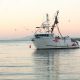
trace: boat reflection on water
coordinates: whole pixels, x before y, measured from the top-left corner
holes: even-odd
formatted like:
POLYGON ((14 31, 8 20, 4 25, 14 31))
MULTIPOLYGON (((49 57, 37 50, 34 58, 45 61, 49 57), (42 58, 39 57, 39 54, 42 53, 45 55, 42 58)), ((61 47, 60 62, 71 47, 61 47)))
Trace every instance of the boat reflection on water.
POLYGON ((33 60, 35 67, 35 69, 34 70, 37 75, 37 77, 36 75, 37 80, 72 80, 76 79, 74 80, 79 80, 80 78, 80 73, 79 75, 80 71, 79 73, 80 70, 79 65, 80 67, 79 63, 80 57, 78 53, 80 50, 78 49, 66 49, 62 50, 58 49, 60 50, 36 50, 33 54, 33 58, 34 56, 33 60), (76 62, 76 66, 75 64, 76 62))
POLYGON ((34 53, 34 61, 35 65, 36 69, 35 67, 35 72, 37 75, 37 80, 54 80, 52 79, 57 80, 58 80, 59 76, 59 55, 58 51, 52 50, 36 50, 34 53))

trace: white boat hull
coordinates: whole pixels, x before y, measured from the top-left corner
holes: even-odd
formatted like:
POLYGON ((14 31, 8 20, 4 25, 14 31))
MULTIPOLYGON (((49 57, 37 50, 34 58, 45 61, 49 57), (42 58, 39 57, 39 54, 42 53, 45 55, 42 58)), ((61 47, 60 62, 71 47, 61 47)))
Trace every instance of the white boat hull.
POLYGON ((35 38, 34 37, 33 42, 36 47, 36 49, 68 49, 75 48, 79 48, 79 46, 77 42, 72 42, 70 38, 66 39, 61 39, 55 40, 55 38, 49 38, 51 37, 47 38, 48 37, 44 38, 37 38, 39 39, 35 38))

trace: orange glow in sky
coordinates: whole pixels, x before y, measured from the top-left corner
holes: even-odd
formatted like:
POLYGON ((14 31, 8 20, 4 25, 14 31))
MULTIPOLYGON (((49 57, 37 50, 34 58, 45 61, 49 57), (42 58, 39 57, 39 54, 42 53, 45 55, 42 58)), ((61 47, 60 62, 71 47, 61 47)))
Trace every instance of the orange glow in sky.
POLYGON ((62 33, 62 34, 67 35, 76 36, 80 37, 80 8, 79 10, 80 6, 80 0, 0 0, 0 39, 15 38, 22 37, 32 34, 36 26, 40 26, 41 22, 43 22, 45 19, 45 14, 48 13, 49 13, 51 21, 52 19, 53 21, 54 16, 56 11, 58 10, 60 11, 59 16, 59 26, 62 33))

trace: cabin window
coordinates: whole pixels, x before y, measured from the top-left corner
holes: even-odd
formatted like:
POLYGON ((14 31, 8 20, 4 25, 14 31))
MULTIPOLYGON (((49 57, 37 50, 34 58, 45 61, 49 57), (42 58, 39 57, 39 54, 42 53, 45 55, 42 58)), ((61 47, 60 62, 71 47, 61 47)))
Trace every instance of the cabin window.
POLYGON ((39 34, 35 35, 36 38, 43 37, 49 37, 49 34, 39 34))

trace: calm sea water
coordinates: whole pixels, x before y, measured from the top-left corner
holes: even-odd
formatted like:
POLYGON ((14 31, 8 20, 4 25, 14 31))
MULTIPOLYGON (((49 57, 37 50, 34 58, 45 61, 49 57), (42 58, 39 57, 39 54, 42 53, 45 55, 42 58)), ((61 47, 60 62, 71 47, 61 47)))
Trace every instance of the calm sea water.
POLYGON ((56 50, 35 50, 35 49, 31 42, 25 41, 0 41, 0 80, 80 80, 80 49, 72 49, 56 50), (29 48, 29 46, 31 43, 31 48, 29 48))

